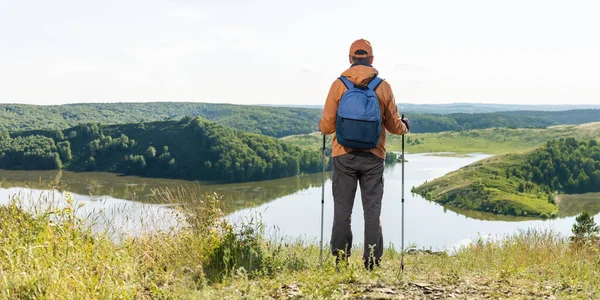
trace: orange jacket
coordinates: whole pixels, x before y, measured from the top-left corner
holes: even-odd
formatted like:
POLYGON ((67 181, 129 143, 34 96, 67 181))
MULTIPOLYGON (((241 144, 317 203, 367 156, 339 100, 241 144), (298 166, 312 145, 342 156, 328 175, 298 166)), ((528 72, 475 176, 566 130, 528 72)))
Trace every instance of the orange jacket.
MULTIPOLYGON (((386 150, 385 146, 386 138, 386 130, 393 134, 406 134, 408 130, 400 118, 393 94, 389 83, 383 81, 376 90, 379 102, 382 119, 382 128, 379 141, 376 148, 368 150, 361 150, 348 148, 344 147, 338 143, 335 134, 332 143, 332 156, 335 157, 353 151, 369 151, 381 158, 385 160, 386 150)), ((325 135, 334 133, 336 128, 336 118, 339 103, 343 94, 347 89, 341 80, 337 79, 331 86, 325 105, 323 115, 320 121, 319 126, 320 131, 325 135)), ((351 67, 341 74, 357 85, 362 86, 366 86, 373 77, 378 75, 378 71, 373 67, 361 65, 357 65, 351 67)))

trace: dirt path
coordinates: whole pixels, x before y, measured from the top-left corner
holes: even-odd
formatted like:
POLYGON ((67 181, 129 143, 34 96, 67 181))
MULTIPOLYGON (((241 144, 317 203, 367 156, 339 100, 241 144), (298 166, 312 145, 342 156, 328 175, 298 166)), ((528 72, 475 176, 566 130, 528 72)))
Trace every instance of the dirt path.
MULTIPOLYGON (((482 280, 478 282, 466 280, 466 281, 456 283, 440 284, 422 282, 408 283, 402 286, 395 286, 355 284, 339 285, 344 294, 343 299, 557 299, 554 293, 558 292, 557 288, 549 285, 537 286, 531 286, 501 281, 491 282, 482 280)), ((283 286, 271 293, 271 299, 297 299, 304 298, 298 284, 292 284, 283 286)))

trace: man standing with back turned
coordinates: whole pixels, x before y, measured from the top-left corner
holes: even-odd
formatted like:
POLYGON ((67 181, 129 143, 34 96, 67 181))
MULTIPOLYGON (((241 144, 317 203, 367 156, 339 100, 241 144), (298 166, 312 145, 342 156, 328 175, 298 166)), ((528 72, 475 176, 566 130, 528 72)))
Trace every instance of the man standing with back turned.
POLYGON ((365 243, 363 257, 366 269, 372 270, 374 266, 379 264, 383 251, 383 239, 380 218, 384 186, 383 177, 385 154, 386 129, 391 133, 400 135, 408 133, 410 124, 407 118, 401 119, 389 84, 377 77, 378 71, 372 67, 373 53, 371 44, 367 40, 361 39, 352 43, 349 55, 350 68, 343 72, 340 78, 334 81, 327 97, 322 118, 319 124, 320 131, 325 135, 335 133, 332 145, 333 169, 332 187, 334 202, 334 217, 331 240, 331 249, 337 264, 341 260, 346 262, 351 253, 352 242, 351 217, 358 181, 360 185, 364 214, 365 227, 364 236, 365 243))

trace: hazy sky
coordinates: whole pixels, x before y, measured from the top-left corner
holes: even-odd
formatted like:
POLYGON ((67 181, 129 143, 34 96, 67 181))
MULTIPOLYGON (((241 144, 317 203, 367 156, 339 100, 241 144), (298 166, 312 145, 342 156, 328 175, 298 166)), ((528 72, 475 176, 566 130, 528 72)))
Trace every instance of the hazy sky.
POLYGON ((180 101, 289 104, 322 104, 331 83, 348 65, 347 56, 350 43, 357 38, 369 39, 374 46, 375 66, 392 85, 397 101, 417 104, 463 102, 539 104, 600 104, 600 1, 504 0, 500 1, 468 0, 294 1, 272 0, 248 1, 237 0, 203 1, 110 0, 96 1, 0 0, 0 102, 11 103, 50 104, 80 102, 150 101, 180 101))

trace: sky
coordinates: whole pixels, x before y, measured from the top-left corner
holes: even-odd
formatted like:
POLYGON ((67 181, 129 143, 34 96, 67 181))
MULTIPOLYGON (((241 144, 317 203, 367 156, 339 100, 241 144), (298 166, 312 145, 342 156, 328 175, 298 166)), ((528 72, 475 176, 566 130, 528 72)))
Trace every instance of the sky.
POLYGON ((467 102, 511 104, 600 104, 600 34, 599 1, 506 0, 500 1, 470 0, 413 0, 328 1, 236 0, 205 1, 109 0, 97 1, 67 0, 0 0, 0 103, 52 104, 98 102, 130 102, 171 101, 252 104, 323 104, 331 83, 348 67, 348 50, 352 41, 363 37, 372 43, 375 57, 374 66, 392 86, 397 102, 419 104, 467 102))

